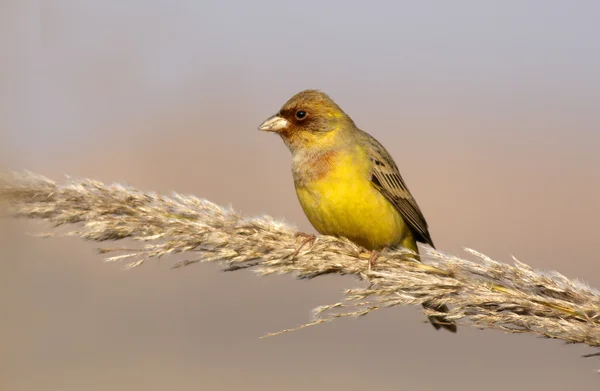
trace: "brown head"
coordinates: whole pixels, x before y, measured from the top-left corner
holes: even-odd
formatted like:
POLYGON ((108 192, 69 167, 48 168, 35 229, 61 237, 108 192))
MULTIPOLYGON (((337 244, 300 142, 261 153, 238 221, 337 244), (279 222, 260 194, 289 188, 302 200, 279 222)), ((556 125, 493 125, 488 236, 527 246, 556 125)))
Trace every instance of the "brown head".
POLYGON ((346 113, 325 93, 315 90, 305 90, 295 95, 286 102, 278 113, 267 119, 259 126, 259 130, 278 133, 293 153, 299 149, 310 149, 314 147, 325 148, 329 145, 334 145, 334 142, 339 134, 354 128, 354 123, 346 113))

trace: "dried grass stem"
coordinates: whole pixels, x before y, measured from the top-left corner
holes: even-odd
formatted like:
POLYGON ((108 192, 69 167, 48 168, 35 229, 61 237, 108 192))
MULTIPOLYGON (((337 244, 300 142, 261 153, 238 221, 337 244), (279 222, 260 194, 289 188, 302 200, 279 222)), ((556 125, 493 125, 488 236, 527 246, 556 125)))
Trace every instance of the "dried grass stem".
POLYGON ((269 217, 244 218, 232 210, 195 197, 176 194, 166 197, 151 193, 143 193, 131 187, 117 184, 107 185, 90 179, 72 180, 67 185, 59 185, 43 177, 28 172, 1 177, 0 182, 0 200, 11 216, 45 220, 57 225, 76 224, 76 229, 68 234, 92 241, 131 239, 143 242, 141 249, 103 248, 102 253, 114 254, 107 261, 128 260, 127 268, 138 266, 148 259, 187 252, 191 259, 173 265, 179 267, 198 262, 223 262, 228 270, 251 269, 261 275, 294 273, 300 278, 311 278, 330 273, 355 275, 369 283, 369 287, 349 289, 343 301, 315 309, 313 322, 298 328, 330 321, 340 317, 358 317, 379 309, 401 305, 416 305, 424 302, 449 304, 452 308, 447 317, 459 321, 460 325, 498 329, 513 333, 527 333, 600 348, 600 293, 581 282, 567 278, 556 272, 539 272, 516 260, 514 265, 497 262, 473 250, 466 249, 476 260, 467 260, 428 248, 424 248, 423 263, 413 262, 406 251, 390 251, 379 256, 375 270, 368 270, 368 254, 348 240, 319 235, 312 246, 304 246, 296 256, 292 257, 300 242, 293 228, 269 217))

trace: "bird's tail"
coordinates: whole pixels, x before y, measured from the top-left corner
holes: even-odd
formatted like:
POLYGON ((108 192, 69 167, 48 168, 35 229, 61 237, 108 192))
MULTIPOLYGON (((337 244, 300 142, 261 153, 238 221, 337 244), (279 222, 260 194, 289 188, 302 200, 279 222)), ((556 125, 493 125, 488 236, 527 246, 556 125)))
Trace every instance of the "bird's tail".
MULTIPOLYGON (((439 315, 428 316, 429 321, 433 326, 436 330, 443 329, 447 330, 451 332, 456 333, 457 329, 456 323, 452 320, 450 320, 443 316, 439 315)), ((421 260, 419 254, 418 247, 416 242, 411 235, 409 236, 403 241, 402 246, 411 250, 416 253, 416 258, 419 262, 421 260)), ((435 305, 425 302, 422 306, 427 309, 432 309, 438 312, 448 312, 449 310, 447 306, 443 304, 439 305, 435 305)))
MULTIPOLYGON (((457 327, 455 322, 446 318, 443 316, 434 315, 436 316, 428 316, 429 321, 437 331, 442 328, 456 334, 457 327)), ((447 306, 442 304, 442 305, 435 306, 424 302, 423 307, 426 308, 432 309, 438 312, 448 312, 449 310, 447 306)))

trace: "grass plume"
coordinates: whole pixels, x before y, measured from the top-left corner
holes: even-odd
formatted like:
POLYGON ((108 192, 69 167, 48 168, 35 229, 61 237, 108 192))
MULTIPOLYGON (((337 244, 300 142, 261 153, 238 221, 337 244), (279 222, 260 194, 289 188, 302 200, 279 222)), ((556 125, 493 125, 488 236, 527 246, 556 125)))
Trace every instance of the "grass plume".
MULTIPOLYGON (((127 261, 126 268, 133 268, 150 259, 174 254, 187 253, 191 258, 173 265, 179 267, 199 262, 220 262, 226 264, 226 270, 250 269, 261 275, 294 273, 300 278, 311 278, 330 273, 355 275, 369 283, 369 287, 348 289, 342 302, 315 308, 313 321, 296 329, 330 321, 342 317, 358 317, 380 309, 399 305, 436 304, 446 303, 452 307, 446 318, 458 320, 460 325, 497 329, 512 333, 526 333, 600 348, 600 292, 576 280, 571 280, 556 272, 539 272, 515 259, 514 265, 497 262, 473 250, 466 249, 476 260, 467 260, 425 247, 422 256, 424 263, 412 261, 407 251, 395 250, 381 254, 373 271, 368 268, 368 253, 347 240, 326 236, 318 236, 314 244, 305 246, 294 256, 300 241, 294 228, 269 217, 248 218, 203 199, 177 194, 167 197, 152 193, 145 193, 128 186, 117 184, 107 185, 90 179, 70 180, 66 185, 58 185, 46 178, 30 173, 18 173, 0 177, 0 201, 9 215, 49 221, 55 225, 75 225, 68 235, 99 242, 132 239, 144 243, 139 249, 103 248, 100 253, 111 255, 106 261, 127 261)), ((431 310, 424 310, 429 316, 436 313, 431 310)))

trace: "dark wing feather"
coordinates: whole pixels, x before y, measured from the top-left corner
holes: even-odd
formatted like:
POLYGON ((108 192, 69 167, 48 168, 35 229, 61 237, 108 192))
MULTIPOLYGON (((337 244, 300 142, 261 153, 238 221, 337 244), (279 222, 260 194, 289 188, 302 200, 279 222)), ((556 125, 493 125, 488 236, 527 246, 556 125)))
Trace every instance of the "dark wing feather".
POLYGON ((434 244, 428 231, 428 225, 419 207, 407 187, 395 163, 389 154, 381 144, 371 136, 365 132, 361 131, 365 141, 369 157, 372 161, 371 176, 371 181, 374 187, 378 189, 395 207, 412 230, 416 240, 428 244, 434 248, 434 244))

